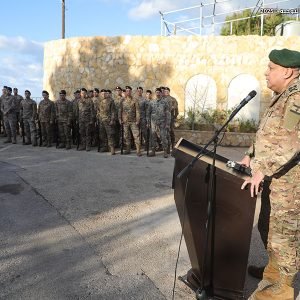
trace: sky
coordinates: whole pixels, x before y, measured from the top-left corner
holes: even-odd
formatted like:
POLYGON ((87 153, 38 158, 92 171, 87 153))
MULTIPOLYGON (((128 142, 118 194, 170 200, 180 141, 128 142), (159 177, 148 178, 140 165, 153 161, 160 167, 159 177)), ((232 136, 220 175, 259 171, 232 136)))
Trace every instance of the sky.
MULTIPOLYGON (((42 90, 43 74, 43 46, 44 42, 61 38, 61 25, 62 7, 61 0, 0 0, 1 7, 0 28, 0 85, 6 85, 19 88, 19 93, 23 95, 25 89, 29 89, 34 97, 40 96, 42 90)), ((198 0, 65 0, 66 8, 66 24, 65 37, 94 36, 146 35, 161 35, 159 11, 164 12, 198 5, 202 2, 198 0)), ((234 9, 241 9, 247 6, 255 6, 257 0, 229 0, 218 4, 216 13, 228 12, 234 9)), ((183 20, 197 16, 198 10, 192 10, 164 16, 166 21, 183 20)), ((280 8, 296 8, 299 4, 299 0, 290 0, 284 3, 276 4, 280 8)), ((208 6, 204 9, 206 15, 210 14, 213 6, 208 6)), ((213 3, 213 0, 202 0, 203 4, 213 3)), ((277 0, 264 0, 271 3, 277 0)), ((168 30, 172 31, 170 25, 168 30)))

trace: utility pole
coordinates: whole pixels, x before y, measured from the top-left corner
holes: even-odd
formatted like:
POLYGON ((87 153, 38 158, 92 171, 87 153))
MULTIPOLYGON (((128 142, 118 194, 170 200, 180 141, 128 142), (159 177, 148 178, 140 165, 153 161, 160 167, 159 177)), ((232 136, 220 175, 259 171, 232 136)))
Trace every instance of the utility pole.
POLYGON ((65 37, 65 0, 61 0, 62 6, 62 39, 66 38, 65 37))

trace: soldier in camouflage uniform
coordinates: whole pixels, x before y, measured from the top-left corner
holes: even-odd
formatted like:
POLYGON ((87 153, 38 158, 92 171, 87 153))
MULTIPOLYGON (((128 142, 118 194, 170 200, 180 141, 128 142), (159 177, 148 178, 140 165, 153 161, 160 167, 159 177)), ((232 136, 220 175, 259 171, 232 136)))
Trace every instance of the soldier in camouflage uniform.
POLYGON ((148 105, 147 107, 148 102, 143 96, 143 88, 138 86, 137 91, 135 98, 139 101, 140 111, 140 128, 141 134, 142 140, 141 138, 141 143, 144 143, 146 149, 147 147, 147 122, 146 117, 147 111, 148 105))
POLYGON ((242 161, 246 165, 251 165, 253 176, 245 181, 242 188, 250 183, 250 191, 252 196, 258 193, 262 180, 267 176, 271 179, 270 188, 270 198, 271 208, 268 241, 268 249, 269 261, 264 271, 263 278, 269 282, 267 286, 253 295, 253 299, 259 300, 278 299, 294 299, 293 282, 300 266, 299 258, 300 240, 299 232, 300 228, 300 170, 299 166, 300 158, 300 85, 299 77, 300 65, 300 52, 284 49, 280 50, 272 50, 269 55, 270 62, 265 74, 268 86, 274 93, 270 106, 264 114, 260 123, 252 149, 242 161))
POLYGON ((110 96, 108 92, 105 92, 104 99, 98 100, 97 107, 96 105, 97 111, 97 117, 99 125, 100 152, 108 151, 108 145, 113 156, 115 154, 114 135, 115 131, 114 130, 115 121, 116 117, 116 112, 115 105, 113 100, 110 96))
POLYGON ((13 93, 16 99, 17 109, 16 108, 17 118, 17 132, 19 135, 20 121, 20 104, 23 99, 23 97, 22 96, 18 94, 18 90, 17 88, 13 88, 13 93))
POLYGON ((174 148, 175 138, 175 131, 174 133, 175 127, 175 121, 178 115, 178 103, 176 99, 170 95, 170 89, 167 87, 165 87, 164 94, 165 98, 168 102, 170 109, 171 116, 170 131, 170 140, 172 149, 174 148))
POLYGON ((30 98, 31 94, 30 90, 26 90, 25 93, 25 99, 22 100, 20 104, 20 117, 24 125, 25 137, 25 145, 33 144, 31 145, 33 146, 37 146, 37 132, 36 128, 37 112, 37 106, 36 101, 30 98))
POLYGON ((83 150, 90 151, 91 149, 91 128, 93 125, 95 116, 94 105, 92 99, 87 97, 87 90, 84 88, 82 88, 80 93, 81 97, 77 105, 76 112, 76 118, 78 123, 79 121, 80 142, 80 146, 78 150, 83 150))
POLYGON ((11 143, 16 144, 17 140, 16 139, 16 122, 17 124, 16 106, 17 106, 15 97, 12 94, 11 96, 12 90, 10 87, 7 87, 4 92, 5 93, 3 99, 2 97, 1 105, 1 109, 3 116, 3 120, 7 136, 7 140, 3 143, 8 143, 13 142, 11 143))
POLYGON ((6 93, 7 86, 4 86, 2 89, 2 93, 0 97, 0 134, 1 134, 3 130, 4 137, 6 134, 4 124, 3 118, 3 114, 1 108, 2 99, 5 97, 6 93))
POLYGON ((71 101, 72 105, 72 117, 71 132, 73 144, 76 145, 77 143, 77 139, 79 134, 78 129, 78 125, 76 121, 76 115, 75 117, 76 109, 77 105, 80 98, 80 90, 76 90, 74 93, 74 97, 71 101))
POLYGON ((167 158, 168 156, 167 150, 168 146, 168 137, 167 137, 170 124, 170 116, 168 103, 162 98, 162 92, 161 88, 156 88, 156 100, 150 102, 147 113, 147 126, 151 127, 150 134, 150 143, 151 151, 149 156, 155 156, 155 149, 157 142, 158 135, 161 139, 164 153, 164 157, 167 158))
POLYGON ((45 89, 42 93, 43 99, 39 104, 38 109, 38 116, 41 126, 42 136, 43 142, 42 146, 47 147, 45 146, 50 147, 52 146, 53 130, 53 126, 55 119, 55 108, 54 104, 49 98, 49 94, 45 89))
POLYGON ((99 142, 99 125, 97 121, 96 115, 97 107, 99 99, 99 90, 98 88, 94 88, 93 92, 93 96, 92 100, 94 105, 95 116, 93 125, 91 129, 92 129, 91 133, 92 139, 92 146, 95 147, 99 142))
POLYGON ((72 111, 72 105, 71 101, 67 100, 66 97, 66 92, 65 90, 61 90, 59 96, 60 94, 60 99, 55 102, 55 110, 56 120, 58 124, 59 143, 58 148, 66 148, 66 150, 72 149, 71 148, 71 125, 73 112, 72 111))
MULTIPOLYGON (((122 95, 122 88, 118 86, 115 89, 115 94, 114 101, 116 112, 116 116, 118 116, 119 108, 120 108, 120 104, 123 98, 122 95)), ((115 147, 119 147, 121 143, 121 125, 120 125, 118 117, 116 117, 115 124, 115 147)))
POLYGON ((141 151, 140 136, 139 124, 140 120, 140 115, 139 102, 131 96, 132 90, 131 86, 126 86, 125 98, 123 100, 120 105, 119 114, 119 121, 121 125, 123 125, 124 130, 124 134, 126 146, 125 154, 129 154, 131 149, 131 132, 136 146, 137 152, 137 157, 142 155, 141 151))

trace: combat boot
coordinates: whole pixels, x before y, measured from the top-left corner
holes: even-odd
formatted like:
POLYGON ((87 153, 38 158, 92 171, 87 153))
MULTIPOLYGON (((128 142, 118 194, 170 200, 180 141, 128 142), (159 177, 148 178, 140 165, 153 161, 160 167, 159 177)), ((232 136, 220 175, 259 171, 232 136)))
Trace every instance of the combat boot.
POLYGON ((111 155, 115 155, 115 148, 116 147, 112 146, 110 148, 111 155))
POLYGON ((86 147, 86 151, 89 151, 87 152, 91 151, 91 145, 89 143, 86 147))
POLYGON ((50 142, 48 142, 47 145, 47 147, 52 147, 52 143, 50 142))
POLYGON ((43 141, 42 145, 43 147, 47 147, 48 145, 47 141, 45 141, 47 140, 43 141))
POLYGON ((124 154, 130 154, 131 152, 130 146, 126 146, 126 151, 125 149, 124 154))
POLYGON ((69 141, 66 145, 66 150, 67 150, 71 149, 71 145, 69 141))
POLYGON ((168 158, 169 155, 168 154, 167 149, 164 149, 164 158, 168 158))
POLYGON ((60 143, 58 146, 59 149, 65 148, 65 144, 64 143, 60 143))
POLYGON ((263 275, 263 280, 266 280, 271 283, 279 282, 280 278, 279 266, 278 265, 275 258, 273 252, 269 253, 269 261, 267 265, 264 270, 263 275))
POLYGON ((167 150, 167 154, 170 154, 170 145, 168 145, 167 150))
POLYGON ((16 144, 17 142, 16 136, 14 136, 13 135, 12 144, 16 144))
POLYGON ((281 273, 281 276, 278 282, 268 286, 254 294, 253 300, 269 300, 271 299, 274 300, 294 300, 294 289, 292 286, 295 276, 291 276, 283 275, 281 273))
POLYGON ((155 148, 152 148, 150 152, 149 153, 148 157, 152 157, 156 156, 155 152, 155 148))
POLYGON ((81 144, 78 149, 78 151, 82 151, 86 149, 85 145, 83 145, 81 144))
POLYGON ((37 141, 38 140, 34 139, 32 145, 34 147, 38 146, 37 145, 37 141))
POLYGON ((141 145, 136 145, 136 149, 137 149, 136 153, 138 157, 142 156, 141 149, 141 145))

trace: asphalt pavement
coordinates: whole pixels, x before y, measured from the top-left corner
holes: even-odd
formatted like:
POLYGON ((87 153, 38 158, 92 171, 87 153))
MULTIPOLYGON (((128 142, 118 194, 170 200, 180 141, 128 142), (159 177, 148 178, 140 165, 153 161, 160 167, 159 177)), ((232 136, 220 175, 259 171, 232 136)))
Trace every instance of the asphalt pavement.
MULTIPOLYGON (((17 145, 3 143, 4 137, 0 138, 0 299, 150 299, 172 299, 174 275, 181 229, 171 186, 174 163, 174 157, 164 159, 162 153, 152 158, 144 156, 138 158, 134 152, 129 155, 99 153, 93 148, 91 152, 40 147, 22 146, 19 138, 17 145)), ((257 214, 256 212, 249 259, 249 263, 262 264, 266 262, 266 255, 257 232, 257 214)), ((191 267, 184 241, 178 262, 177 275, 183 275, 191 267)), ((176 279, 174 299, 195 299, 193 292, 182 283, 176 279)), ((229 148, 219 147, 218 153, 232 160, 241 160, 245 148, 229 148)), ((245 287, 246 299, 256 288, 259 281, 247 276, 245 287)), ((300 285, 298 280, 295 285, 298 290, 300 285)), ((257 201, 257 213, 261 203, 257 201)))

